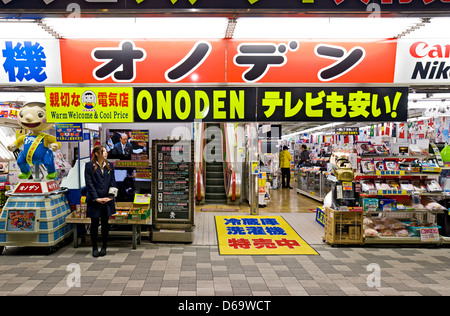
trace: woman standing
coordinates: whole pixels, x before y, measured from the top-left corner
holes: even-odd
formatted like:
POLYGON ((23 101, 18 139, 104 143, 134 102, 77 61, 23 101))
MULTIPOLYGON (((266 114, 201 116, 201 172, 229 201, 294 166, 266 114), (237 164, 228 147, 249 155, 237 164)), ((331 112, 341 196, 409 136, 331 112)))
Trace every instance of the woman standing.
POLYGON ((87 192, 86 196, 87 210, 87 216, 91 218, 91 225, 90 232, 92 244, 92 253, 93 257, 104 256, 106 252, 109 229, 108 219, 115 211, 114 197, 117 195, 117 187, 115 179, 113 165, 107 161, 107 149, 103 146, 96 146, 93 150, 93 156, 91 161, 86 164, 85 169, 85 180, 87 192), (97 245, 98 230, 101 219, 101 229, 103 245, 99 253, 97 245))

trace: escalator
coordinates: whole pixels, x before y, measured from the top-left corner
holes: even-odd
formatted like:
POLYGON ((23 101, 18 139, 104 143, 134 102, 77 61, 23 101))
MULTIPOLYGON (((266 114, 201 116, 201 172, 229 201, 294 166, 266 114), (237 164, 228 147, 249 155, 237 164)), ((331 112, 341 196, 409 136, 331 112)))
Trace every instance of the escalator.
POLYGON ((206 135, 205 133, 206 143, 204 156, 205 160, 206 179, 205 184, 205 204, 227 204, 227 197, 225 189, 224 174, 223 152, 222 147, 223 142, 222 133, 220 128, 220 124, 207 124, 206 135))
POLYGON ((195 128, 196 133, 194 137, 196 149, 195 148, 196 162, 195 166, 196 180, 196 200, 197 204, 237 204, 240 197, 240 179, 239 175, 235 170, 235 153, 232 148, 236 147, 231 143, 235 140, 228 135, 233 135, 234 131, 229 129, 226 123, 199 123, 195 128))

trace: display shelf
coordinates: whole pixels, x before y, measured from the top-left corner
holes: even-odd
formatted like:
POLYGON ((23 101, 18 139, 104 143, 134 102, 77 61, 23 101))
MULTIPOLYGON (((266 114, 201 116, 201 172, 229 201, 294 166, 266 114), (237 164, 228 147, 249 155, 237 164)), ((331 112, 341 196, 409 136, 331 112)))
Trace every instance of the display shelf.
MULTIPOLYGON (((364 237, 364 243, 367 244, 417 244, 426 245, 430 244, 435 245, 440 245, 442 242, 442 237, 437 241, 430 241, 426 242, 422 241, 420 237, 403 237, 391 236, 393 237, 387 236, 381 236, 377 237, 364 237)), ((449 239, 449 244, 450 242, 450 237, 449 239)))
POLYGON ((363 173, 357 172, 359 173, 355 173, 355 178, 364 177, 375 177, 379 178, 384 177, 392 177, 396 178, 409 177, 423 177, 436 176, 440 176, 440 173, 434 172, 436 173, 431 172, 425 173, 426 172, 416 173, 399 173, 401 174, 387 173, 382 174, 380 173, 363 173))
POLYGON ((401 213, 427 213, 438 214, 442 214, 445 212, 442 210, 438 210, 418 209, 404 209, 406 210, 401 209, 403 210, 389 211, 364 211, 365 216, 366 215, 375 214, 389 214, 393 215, 401 213))
POLYGON ((360 193, 360 197, 375 196, 402 196, 406 197, 409 196, 413 196, 414 194, 418 194, 421 196, 426 196, 443 197, 447 197, 448 195, 444 192, 435 192, 437 193, 429 192, 398 192, 396 193, 392 191, 405 191, 403 190, 374 190, 377 192, 370 193, 372 192, 364 193, 360 193), (389 192, 384 192, 387 191, 389 192))

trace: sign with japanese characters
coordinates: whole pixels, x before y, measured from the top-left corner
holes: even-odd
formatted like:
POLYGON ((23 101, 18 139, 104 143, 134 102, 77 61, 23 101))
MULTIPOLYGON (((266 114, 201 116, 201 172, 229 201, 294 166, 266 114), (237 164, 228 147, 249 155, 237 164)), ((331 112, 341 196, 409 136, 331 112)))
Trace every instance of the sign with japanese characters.
POLYGON ((408 88, 403 87, 383 88, 350 88, 346 87, 334 88, 320 88, 316 87, 306 88, 258 88, 257 115, 258 121, 321 121, 325 122, 340 121, 347 121, 360 122, 367 121, 376 122, 407 121, 408 88))
POLYGON ((306 83, 311 84, 357 84, 366 83, 382 85, 389 84, 435 83, 442 84, 450 84, 450 65, 448 61, 450 54, 448 39, 417 40, 403 39, 368 40, 361 41, 289 39, 285 40, 275 39, 270 40, 238 39, 128 40, 124 39, 104 40, 63 39, 59 40, 13 39, 2 39, 0 45, 0 83, 7 85, 42 85, 81 84, 114 85, 178 83, 183 84, 242 84, 269 83, 292 84, 306 83))
POLYGON ((229 121, 240 122, 255 121, 256 117, 255 109, 256 95, 256 88, 232 88, 224 87, 210 88, 172 87, 170 88, 134 88, 134 105, 135 103, 134 118, 134 122, 156 122, 160 121, 179 122, 192 122, 195 120, 201 120, 204 122, 231 122, 229 121))
POLYGON ((96 83, 110 84, 149 83, 208 83, 223 82, 225 77, 226 39, 207 40, 88 40, 74 40, 61 40, 61 66, 63 70, 63 83, 81 83, 85 84, 96 83))
POLYGON ((21 182, 16 188, 14 192, 15 193, 40 193, 44 192, 42 190, 41 183, 33 182, 21 182))
POLYGON ((57 141, 62 142, 79 142, 83 141, 83 130, 82 123, 56 123, 55 125, 56 135, 57 141))
POLYGON ((51 40, 35 39, 31 40, 17 39, 5 39, 0 41, 0 77, 0 84, 22 85, 25 84, 29 85, 44 84, 59 84, 62 82, 59 44, 59 40, 51 40))
POLYGON ((440 240, 439 231, 440 230, 436 227, 423 227, 421 228, 420 229, 420 234, 421 242, 436 242, 440 240))
POLYGON ((229 215, 227 216, 215 216, 215 220, 219 246, 219 251, 221 255, 319 255, 316 251, 303 240, 281 216, 261 216, 229 215))
POLYGON ((103 83, 129 84, 134 83, 300 83, 393 83, 397 40, 373 40, 353 42, 343 41, 279 40, 243 40, 239 39, 189 40, 166 41, 162 40, 74 40, 61 40, 61 63, 64 83, 80 84, 103 83))
POLYGON ((359 127, 339 127, 335 128, 335 133, 338 135, 359 135, 359 127))
POLYGON ((296 1, 264 0, 247 0, 243 1, 235 0, 218 0, 212 1, 190 0, 82 0, 75 2, 72 0, 46 0, 40 1, 18 0, 4 0, 0 2, 0 9, 19 10, 27 10, 25 12, 36 11, 42 15, 46 12, 50 13, 71 11, 74 7, 69 5, 77 4, 78 10, 87 10, 91 12, 116 11, 124 13, 128 12, 134 14, 139 11, 144 12, 151 10, 163 10, 200 9, 219 10, 223 12, 233 13, 237 10, 252 10, 252 12, 259 10, 283 10, 283 12, 295 11, 296 13, 304 11, 316 13, 362 13, 367 12, 367 15, 371 14, 376 8, 383 11, 396 12, 405 12, 439 11, 441 12, 450 11, 450 4, 448 0, 361 0, 300 0, 296 1))
POLYGON ((46 97, 46 106, 47 122, 60 123, 69 123, 73 122, 94 123, 115 122, 128 123, 133 122, 133 88, 123 87, 46 87, 45 91, 46 97))
POLYGON ((286 41, 280 40, 250 40, 230 39, 227 45, 227 82, 234 83, 263 83, 267 82, 290 83, 332 83, 392 83, 394 75, 396 40, 347 42, 341 41, 332 42, 326 41, 298 40, 294 39, 286 41))
POLYGON ((173 225, 179 223, 184 223, 193 224, 194 218, 194 191, 193 174, 194 170, 193 161, 193 141, 152 140, 152 195, 153 223, 158 224, 166 224, 173 225))

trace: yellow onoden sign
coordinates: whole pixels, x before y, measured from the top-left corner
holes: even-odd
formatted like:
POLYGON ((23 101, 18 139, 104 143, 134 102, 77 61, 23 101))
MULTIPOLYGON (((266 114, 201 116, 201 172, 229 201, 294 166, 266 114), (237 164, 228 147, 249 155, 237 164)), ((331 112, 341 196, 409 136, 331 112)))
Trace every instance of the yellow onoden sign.
POLYGON ((209 87, 166 87, 156 88, 134 88, 134 116, 135 122, 157 122, 161 120, 171 122, 193 122, 198 119, 204 122, 249 122, 256 120, 256 89, 242 87, 238 88, 222 87, 215 88, 209 87))
POLYGON ((133 88, 127 87, 64 87, 49 87, 45 89, 47 103, 46 104, 47 121, 56 123, 67 122, 73 123, 76 122, 89 123, 112 122, 120 122, 124 123, 133 122, 133 88))
POLYGON ((227 216, 215 216, 219 247, 219 251, 221 255, 318 255, 318 253, 301 238, 281 216, 238 216, 231 215, 227 216))

